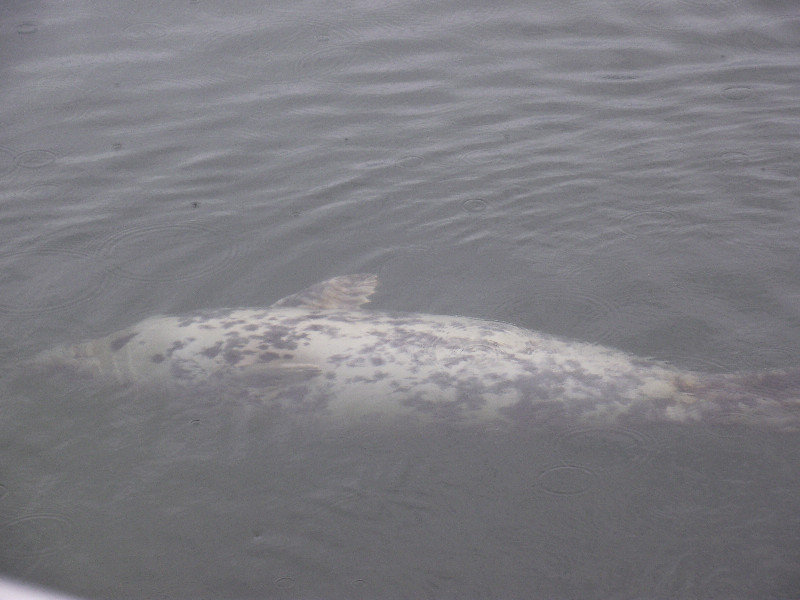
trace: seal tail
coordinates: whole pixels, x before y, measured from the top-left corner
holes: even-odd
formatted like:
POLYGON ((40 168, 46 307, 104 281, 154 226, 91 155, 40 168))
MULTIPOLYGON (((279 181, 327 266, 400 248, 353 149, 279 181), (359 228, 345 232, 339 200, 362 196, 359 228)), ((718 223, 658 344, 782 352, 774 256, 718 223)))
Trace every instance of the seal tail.
POLYGON ((703 419, 713 422, 764 426, 774 430, 791 431, 800 431, 800 367, 795 369, 724 375, 709 375, 701 378, 688 390, 699 402, 703 419))

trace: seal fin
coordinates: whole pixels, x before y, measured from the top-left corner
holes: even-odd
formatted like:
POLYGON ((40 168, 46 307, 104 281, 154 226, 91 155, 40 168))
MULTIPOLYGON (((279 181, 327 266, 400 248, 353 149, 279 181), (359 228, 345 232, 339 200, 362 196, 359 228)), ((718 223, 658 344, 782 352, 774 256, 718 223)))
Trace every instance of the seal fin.
POLYGON ((378 281, 377 276, 373 274, 354 274, 333 278, 314 285, 302 291, 284 298, 273 304, 270 308, 349 309, 360 307, 369 302, 369 298, 375 291, 378 281))

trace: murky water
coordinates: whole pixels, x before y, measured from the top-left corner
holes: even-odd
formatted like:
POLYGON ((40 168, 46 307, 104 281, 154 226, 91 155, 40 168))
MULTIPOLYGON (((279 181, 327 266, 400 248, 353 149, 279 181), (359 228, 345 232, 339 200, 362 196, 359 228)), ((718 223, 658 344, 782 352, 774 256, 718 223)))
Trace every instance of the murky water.
POLYGON ((337 428, 272 422, 269 412, 223 392, 213 398, 33 381, 13 384, 17 361, 58 343, 102 336, 151 316, 219 307, 264 306, 332 275, 375 271, 382 281, 374 305, 382 309, 476 316, 656 357, 688 369, 716 372, 796 367, 800 335, 800 117, 800 11, 790 2, 650 0, 567 2, 185 2, 6 2, 0 9, 0 349, 4 391, 0 401, 0 573, 93 598, 788 598, 800 595, 800 440, 797 434, 715 426, 482 430, 436 425, 405 428, 337 428))

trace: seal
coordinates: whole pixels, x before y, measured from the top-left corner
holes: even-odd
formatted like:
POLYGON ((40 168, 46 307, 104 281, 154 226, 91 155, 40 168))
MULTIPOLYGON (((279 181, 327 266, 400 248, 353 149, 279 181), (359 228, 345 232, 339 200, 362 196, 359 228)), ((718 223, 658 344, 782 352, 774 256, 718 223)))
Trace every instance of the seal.
POLYGON ((288 414, 322 416, 344 422, 381 418, 445 419, 455 422, 566 422, 572 424, 628 424, 636 421, 742 423, 795 431, 800 423, 800 370, 718 375, 691 372, 595 344, 565 340, 499 322, 453 316, 383 312, 363 309, 378 284, 375 274, 356 274, 333 278, 285 298, 267 308, 217 310, 188 315, 153 317, 109 336, 49 350, 38 357, 37 363, 69 368, 124 385, 176 385, 190 389, 229 389, 288 414))

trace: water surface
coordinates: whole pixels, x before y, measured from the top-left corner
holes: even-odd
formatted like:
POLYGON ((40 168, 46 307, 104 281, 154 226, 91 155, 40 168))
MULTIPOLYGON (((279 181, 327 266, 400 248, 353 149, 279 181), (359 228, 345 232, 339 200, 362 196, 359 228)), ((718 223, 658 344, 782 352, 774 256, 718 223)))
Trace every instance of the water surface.
MULTIPOLYGON (((695 370, 717 372, 795 367, 800 343, 800 272, 798 266, 800 143, 800 11, 791 2, 718 0, 521 2, 183 2, 9 2, 0 7, 0 359, 8 375, 18 360, 58 343, 104 335, 150 316, 226 306, 264 306, 317 281, 352 272, 378 272, 382 282, 375 305, 384 309, 482 317, 619 348, 695 370)), ((442 425, 406 430, 329 431, 312 426, 277 427, 263 410, 225 397, 212 401, 32 382, 0 399, 0 572, 93 598, 452 598, 791 598, 800 594, 800 446, 797 435, 743 429, 685 428, 464 431, 442 425)))

